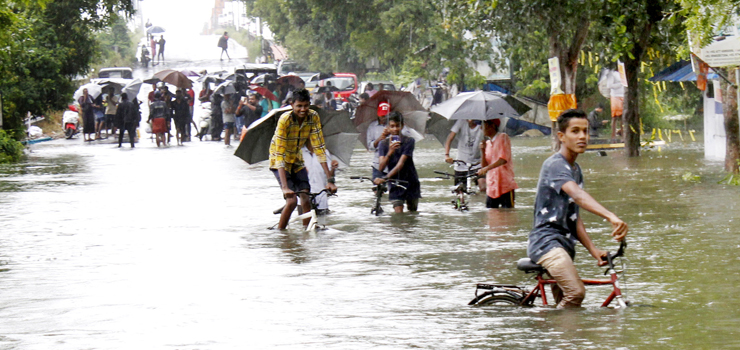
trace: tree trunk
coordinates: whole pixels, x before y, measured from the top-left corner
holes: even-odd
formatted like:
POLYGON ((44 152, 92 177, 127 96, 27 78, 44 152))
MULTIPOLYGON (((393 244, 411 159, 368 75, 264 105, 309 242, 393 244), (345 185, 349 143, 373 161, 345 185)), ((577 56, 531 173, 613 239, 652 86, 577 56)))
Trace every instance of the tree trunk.
MULTIPOLYGON (((740 122, 738 119, 738 104, 737 87, 723 81, 721 82, 722 90, 722 104, 724 119, 724 123, 726 138, 725 170, 736 174, 740 173, 738 162, 740 159, 740 122)), ((727 75, 728 79, 736 84, 738 71, 736 68, 727 69, 727 75)))
MULTIPOLYGON (((569 46, 565 46, 569 43, 563 43, 561 28, 550 28, 549 43, 549 57, 558 57, 561 70, 561 88, 565 94, 576 94, 576 82, 578 63, 578 56, 586 39, 590 25, 590 23, 585 16, 580 19, 579 24, 575 29, 569 46)), ((552 122, 552 147, 554 151, 558 151, 560 146, 559 140, 557 137, 557 122, 552 122)))
POLYGON ((640 155, 640 126, 639 103, 638 94, 639 90, 638 83, 638 75, 641 61, 637 53, 633 53, 636 59, 631 59, 627 58, 625 61, 625 69, 628 86, 625 91, 624 108, 622 117, 623 135, 625 146, 625 150, 628 157, 636 157, 640 155))

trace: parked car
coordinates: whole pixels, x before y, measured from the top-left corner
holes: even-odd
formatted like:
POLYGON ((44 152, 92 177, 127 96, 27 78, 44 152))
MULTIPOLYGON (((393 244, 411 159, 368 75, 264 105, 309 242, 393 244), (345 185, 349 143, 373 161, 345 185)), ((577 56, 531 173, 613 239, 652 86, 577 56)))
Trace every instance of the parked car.
POLYGON ((128 67, 114 67, 110 68, 103 68, 99 70, 98 74, 98 78, 116 78, 129 79, 133 79, 133 70, 128 67))
POLYGON ((358 90, 358 94, 364 93, 368 83, 372 83, 376 91, 381 91, 381 83, 382 85, 382 90, 396 91, 397 89, 392 81, 384 80, 372 80, 368 81, 364 81, 360 83, 360 87, 358 90))
POLYGON ((305 84, 305 88, 310 92, 317 86, 318 82, 319 81, 310 81, 310 78, 317 74, 316 72, 302 72, 298 73, 292 72, 288 74, 291 75, 296 75, 303 79, 305 84))
POLYGON ((284 60, 279 62, 277 68, 277 72, 278 76, 288 75, 291 72, 306 72, 307 70, 305 67, 297 62, 290 60, 284 60))
POLYGON ((318 91, 321 92, 325 91, 328 86, 327 82, 331 82, 332 87, 332 91, 334 94, 335 99, 340 99, 343 101, 349 101, 349 96, 358 92, 358 83, 356 75, 353 73, 334 73, 334 76, 320 81, 319 80, 318 89, 314 89, 314 93, 318 91))

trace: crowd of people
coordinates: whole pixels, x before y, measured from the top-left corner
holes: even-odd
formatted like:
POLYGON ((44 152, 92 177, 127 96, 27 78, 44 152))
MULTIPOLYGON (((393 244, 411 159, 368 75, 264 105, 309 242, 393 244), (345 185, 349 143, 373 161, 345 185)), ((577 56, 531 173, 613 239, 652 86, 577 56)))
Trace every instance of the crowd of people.
POLYGON ((83 121, 83 137, 85 141, 91 141, 107 139, 109 129, 113 135, 118 133, 119 139, 119 147, 121 147, 123 142, 124 132, 128 131, 131 145, 133 149, 136 136, 136 130, 141 119, 140 104, 135 95, 130 101, 127 93, 122 93, 119 98, 115 96, 113 88, 109 88, 106 94, 101 94, 94 98, 89 93, 87 89, 83 89, 83 92, 76 102, 79 111, 83 121), (101 136, 103 131, 105 131, 105 137, 101 136))
MULTIPOLYGON (((534 207, 534 224, 528 240, 528 255, 532 261, 543 266, 558 283, 552 286, 558 308, 579 307, 585 296, 585 287, 577 272, 574 263, 576 241, 580 242, 600 266, 605 264, 606 252, 597 248, 586 231, 579 209, 583 208, 605 219, 613 225, 612 236, 620 242, 628 232, 627 224, 600 204, 583 189, 583 175, 580 167, 576 162, 578 155, 586 151, 589 138, 589 117, 580 110, 568 110, 559 115, 557 136, 561 143, 560 149, 542 164, 534 207)), ((281 115, 270 146, 269 166, 279 185, 286 203, 282 210, 278 228, 285 229, 294 210, 300 202, 303 213, 311 210, 309 192, 319 192, 321 186, 331 193, 337 190, 333 169, 327 151, 318 114, 309 108, 310 98, 308 91, 301 89, 294 92, 293 109, 281 115), (320 177, 325 181, 311 182, 310 177, 320 177), (303 161, 310 158, 313 167, 303 161)), ((514 207, 517 185, 514 179, 510 140, 506 134, 499 131, 500 123, 498 119, 486 120, 481 124, 472 120, 461 120, 454 125, 445 145, 445 161, 451 164, 450 150, 451 142, 458 136, 458 157, 468 165, 456 168, 457 175, 477 174, 486 180, 478 182, 479 189, 485 189, 487 195, 486 206, 492 210, 514 207)), ((404 133, 405 124, 402 114, 391 110, 390 103, 379 103, 378 119, 368 130, 368 146, 375 150, 372 171, 373 182, 377 185, 392 179, 405 181, 404 186, 392 186, 389 191, 389 198, 397 214, 403 212, 404 204, 409 211, 416 211, 421 193, 419 178, 413 160, 415 140, 404 133)), ((304 219, 304 225, 309 225, 309 219, 304 219)))

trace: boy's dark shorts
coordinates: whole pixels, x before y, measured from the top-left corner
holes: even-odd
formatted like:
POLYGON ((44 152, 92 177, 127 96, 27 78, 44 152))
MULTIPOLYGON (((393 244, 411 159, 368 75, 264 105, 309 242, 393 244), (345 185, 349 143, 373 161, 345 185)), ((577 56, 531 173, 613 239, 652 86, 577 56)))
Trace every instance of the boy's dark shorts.
POLYGON ((235 122, 224 122, 224 130, 231 129, 233 129, 235 125, 235 122))
MULTIPOLYGON (((286 175, 287 187, 295 192, 303 191, 310 192, 310 185, 307 171, 305 167, 294 173, 286 171, 286 175)), ((270 169, 273 173, 281 187, 283 186, 280 182, 279 174, 277 169, 270 169)))
POLYGON ((406 202, 407 210, 410 211, 417 211, 418 209, 419 198, 414 198, 412 199, 405 199, 407 200, 399 199, 391 200, 392 205, 394 208, 399 206, 402 207, 406 202))
POLYGON ((515 191, 513 190, 506 193, 497 198, 487 197, 486 202, 486 208, 513 208, 515 201, 515 191))

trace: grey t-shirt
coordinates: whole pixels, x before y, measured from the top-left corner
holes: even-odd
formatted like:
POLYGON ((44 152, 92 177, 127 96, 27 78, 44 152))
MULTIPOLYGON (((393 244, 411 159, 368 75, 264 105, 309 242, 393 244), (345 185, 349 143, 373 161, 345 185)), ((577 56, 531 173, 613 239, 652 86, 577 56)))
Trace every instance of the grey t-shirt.
POLYGON ((583 188, 583 176, 579 166, 576 162, 571 166, 559 152, 546 159, 542 165, 534 207, 534 226, 529 235, 528 246, 528 255, 532 261, 537 262, 541 257, 552 249, 558 247, 562 247, 573 257, 575 256, 576 232, 577 222, 579 215, 579 207, 568 194, 562 191, 562 186, 569 181, 575 182, 579 187, 583 188))
MULTIPOLYGON (((480 145, 483 139, 483 134, 481 126, 479 125, 472 129, 469 126, 467 120, 458 120, 451 129, 451 132, 455 132, 458 141, 457 144, 457 159, 471 164, 480 163, 481 157, 480 145)), ((455 171, 469 171, 467 166, 456 163, 455 167, 455 171)), ((480 168, 480 166, 472 168, 475 169, 480 168)))

